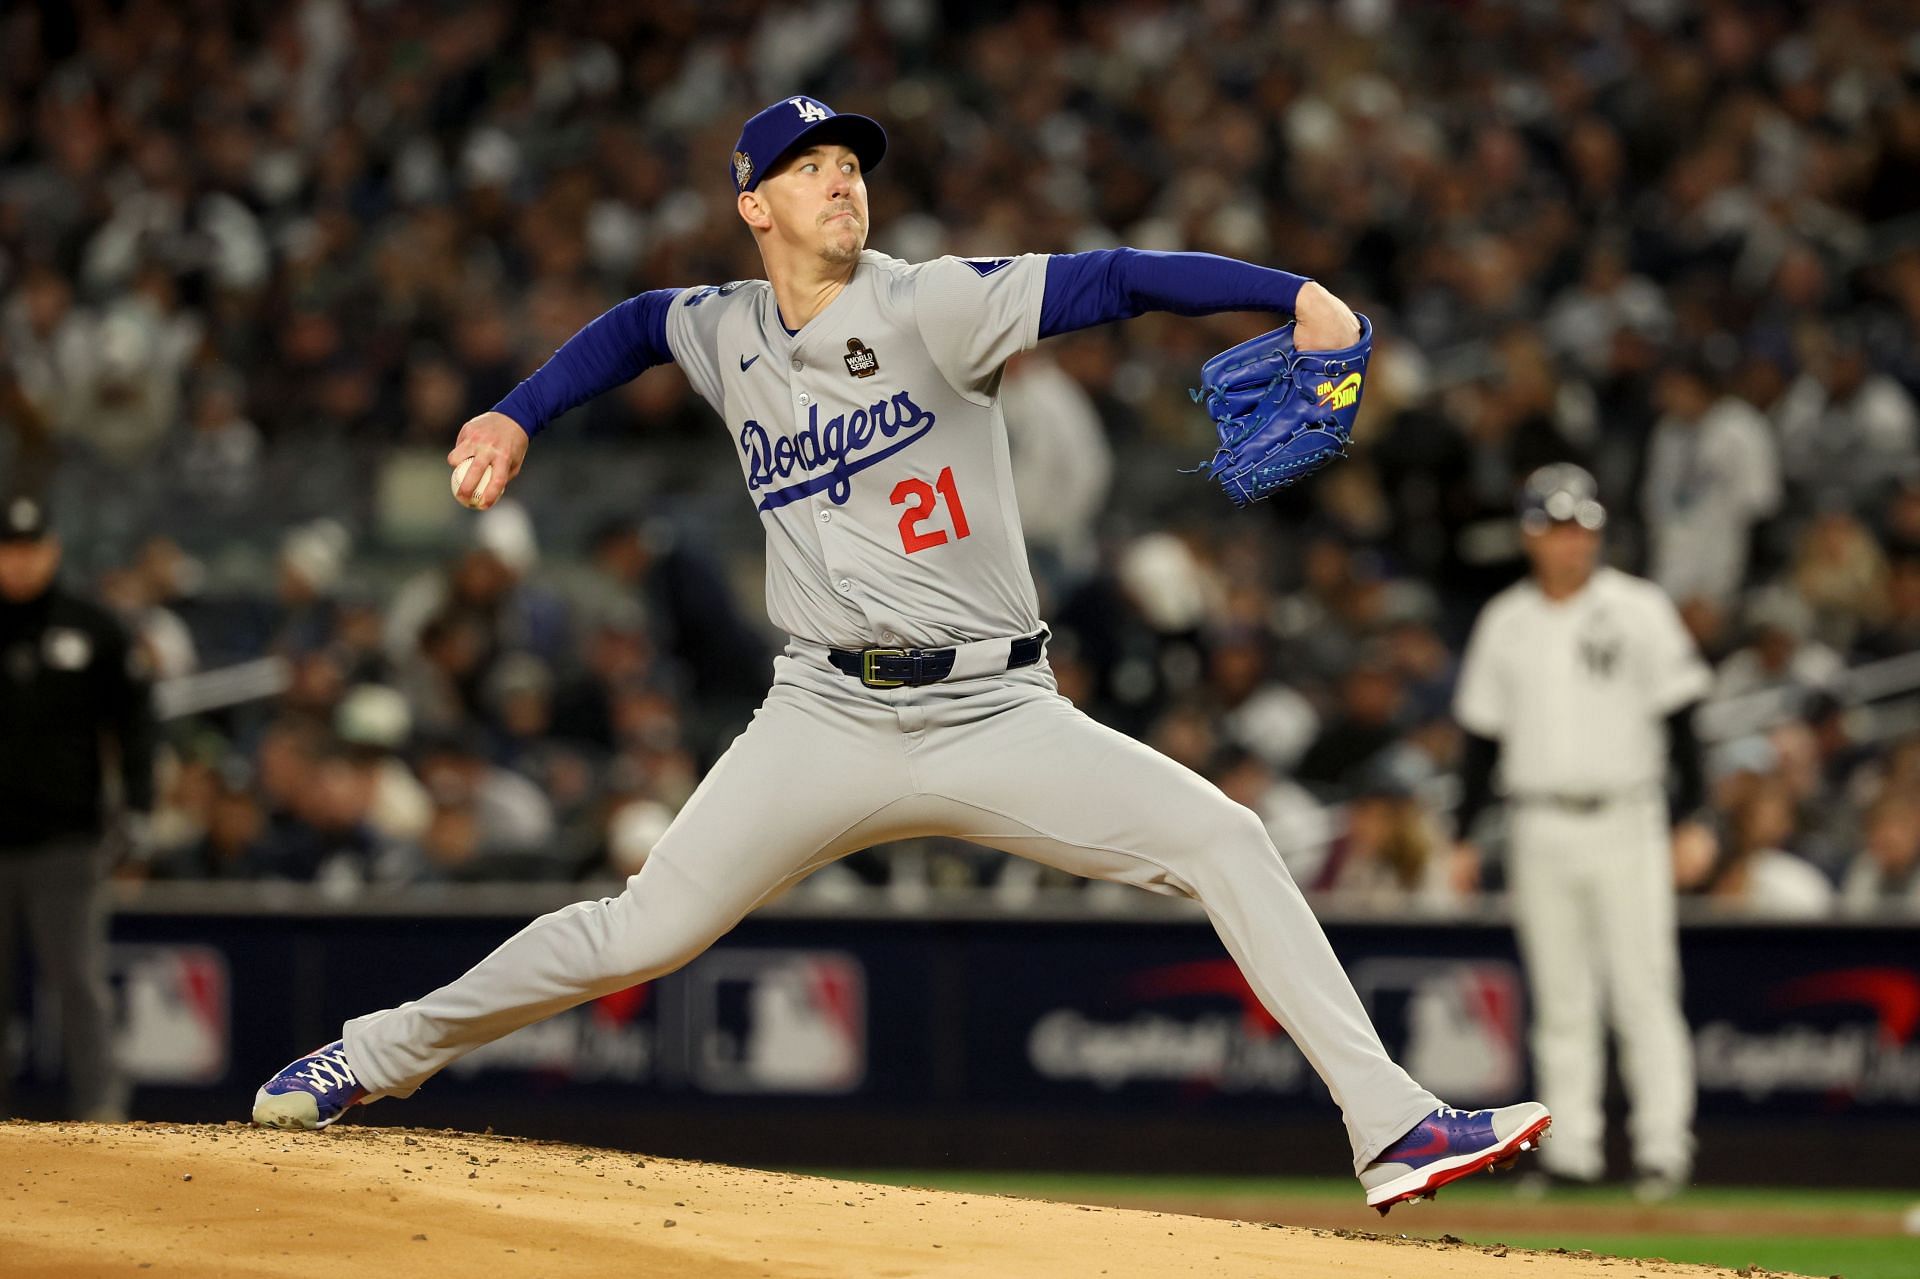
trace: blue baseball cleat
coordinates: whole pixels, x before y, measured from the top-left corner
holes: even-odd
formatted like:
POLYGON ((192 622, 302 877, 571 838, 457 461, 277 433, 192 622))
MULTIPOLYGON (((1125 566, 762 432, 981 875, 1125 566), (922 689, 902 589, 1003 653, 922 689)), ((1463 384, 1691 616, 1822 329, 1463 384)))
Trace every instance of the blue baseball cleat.
POLYGON ((1440 1108, 1379 1155, 1359 1176, 1369 1204, 1384 1216, 1394 1204, 1433 1196, 1440 1186, 1475 1172, 1510 1167, 1522 1151, 1536 1149, 1552 1122, 1549 1110, 1538 1102, 1529 1102, 1492 1110, 1462 1111, 1447 1107, 1440 1108))
POLYGON ((360 1084, 347 1059, 342 1041, 337 1040, 289 1064, 257 1091, 252 1116, 255 1125, 313 1131, 332 1125, 350 1107, 365 1098, 368 1090, 360 1084))

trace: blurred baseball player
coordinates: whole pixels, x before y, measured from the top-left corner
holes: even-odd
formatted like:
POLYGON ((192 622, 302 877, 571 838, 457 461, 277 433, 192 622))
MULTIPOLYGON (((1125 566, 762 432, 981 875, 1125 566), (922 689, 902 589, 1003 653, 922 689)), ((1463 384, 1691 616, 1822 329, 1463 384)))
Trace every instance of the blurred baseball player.
POLYGON ((1254 989, 1324 1079, 1342 1110, 1369 1204, 1385 1208, 1530 1148, 1550 1121, 1538 1103, 1470 1113, 1445 1108, 1389 1058, 1316 921, 1256 817, 1189 770, 1084 716, 1055 691, 1017 515, 997 391, 1004 362, 1047 336, 1161 309, 1194 315, 1236 308, 1294 312, 1299 347, 1329 349, 1356 342, 1359 320, 1324 288, 1295 276, 1207 255, 1117 251, 907 263, 868 250, 867 174, 882 160, 887 140, 878 123, 794 96, 747 121, 728 169, 738 212, 759 245, 767 280, 640 294, 591 322, 494 410, 467 422, 449 456, 473 504, 489 506, 521 467, 531 435, 570 407, 670 360, 724 419, 766 536, 768 613, 790 637, 767 698, 618 897, 576 904, 535 921, 454 982, 414 1002, 347 1022, 342 1039, 290 1065, 257 1093, 256 1123, 324 1128, 355 1102, 409 1094, 459 1055, 550 1014, 680 968, 760 904, 825 863, 877 842, 935 834, 966 838, 1074 872, 1199 899, 1254 989))
POLYGON ((1494 764, 1500 765, 1510 817, 1509 879, 1518 938, 1533 994, 1533 1054, 1543 1093, 1556 1118, 1556 1142, 1541 1160, 1549 1177, 1589 1183, 1603 1175, 1604 1006, 1619 1041, 1632 1110, 1631 1135, 1641 1194, 1663 1198, 1683 1186, 1691 1167, 1694 1094, 1688 1031, 1681 1012, 1672 848, 1712 837, 1690 820, 1671 827, 1669 811, 1690 816, 1704 801, 1704 784, 1690 718, 1710 678, 1671 600, 1654 584, 1598 564, 1605 516, 1593 478, 1578 466, 1557 463, 1532 473, 1521 492, 1520 515, 1532 575, 1489 601, 1470 636, 1456 693, 1455 715, 1469 735, 1460 823, 1463 838, 1490 799, 1494 764), (1665 787, 1670 772, 1678 781, 1671 811, 1665 787))

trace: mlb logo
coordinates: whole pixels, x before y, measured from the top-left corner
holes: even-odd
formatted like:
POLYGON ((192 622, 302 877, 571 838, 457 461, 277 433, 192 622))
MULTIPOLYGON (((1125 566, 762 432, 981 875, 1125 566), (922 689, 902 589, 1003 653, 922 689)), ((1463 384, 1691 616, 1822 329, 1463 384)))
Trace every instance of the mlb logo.
POLYGON ((496 1086, 503 1082, 519 1088, 535 1082, 544 1087, 569 1082, 615 1082, 640 1085, 653 1080, 657 1066, 658 1038, 653 984, 641 984, 605 995, 591 1002, 526 1026, 482 1046, 450 1064, 447 1074, 460 1079, 477 1079, 496 1086))
POLYGON ((1517 1099, 1524 1082, 1522 983, 1514 964, 1497 961, 1452 961, 1432 958, 1368 961, 1355 969, 1354 983, 1374 1021, 1390 1045, 1399 1038, 1398 1057, 1412 1076, 1456 1103, 1472 1107, 1501 1105, 1517 1099))
POLYGON ((867 1023, 864 969, 850 953, 825 951, 729 950, 708 954, 688 972, 686 989, 692 1078, 700 1089, 716 1093, 842 1094, 859 1088, 867 1072, 867 1023))
POLYGON ((109 955, 110 977, 117 994, 116 1058, 130 1080, 137 1084, 170 1085, 202 1085, 221 1081, 228 1074, 230 1038, 230 978, 225 955, 212 948, 194 945, 114 945, 109 955))

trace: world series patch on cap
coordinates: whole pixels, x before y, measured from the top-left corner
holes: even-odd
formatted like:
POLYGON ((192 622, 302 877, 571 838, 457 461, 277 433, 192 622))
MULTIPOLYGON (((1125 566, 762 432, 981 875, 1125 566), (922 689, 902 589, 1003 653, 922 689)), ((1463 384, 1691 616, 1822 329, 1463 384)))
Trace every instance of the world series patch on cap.
POLYGON ((45 535, 48 529, 46 508, 40 500, 26 495, 17 495, 6 500, 0 512, 0 540, 37 540, 45 535))
POLYGON ((777 102, 751 117, 744 125, 729 164, 729 176, 736 193, 752 191, 781 159, 806 143, 839 142, 853 150, 864 173, 877 169, 887 149, 887 136, 876 120, 862 115, 837 113, 820 100, 799 94, 777 102))

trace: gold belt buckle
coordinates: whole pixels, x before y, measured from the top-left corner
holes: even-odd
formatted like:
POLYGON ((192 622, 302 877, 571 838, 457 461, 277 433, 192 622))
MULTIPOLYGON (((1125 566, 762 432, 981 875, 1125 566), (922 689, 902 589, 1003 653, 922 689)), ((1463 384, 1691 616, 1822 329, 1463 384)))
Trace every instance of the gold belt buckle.
POLYGON ((875 673, 876 660, 883 657, 908 657, 909 649, 864 649, 862 653, 862 683, 868 687, 883 688, 904 686, 907 681, 895 679, 885 679, 875 673))

